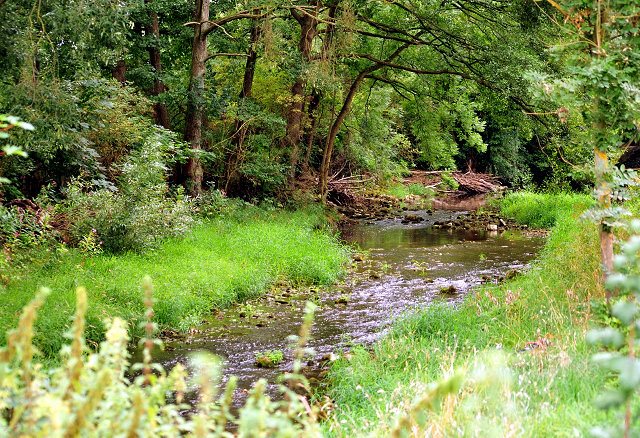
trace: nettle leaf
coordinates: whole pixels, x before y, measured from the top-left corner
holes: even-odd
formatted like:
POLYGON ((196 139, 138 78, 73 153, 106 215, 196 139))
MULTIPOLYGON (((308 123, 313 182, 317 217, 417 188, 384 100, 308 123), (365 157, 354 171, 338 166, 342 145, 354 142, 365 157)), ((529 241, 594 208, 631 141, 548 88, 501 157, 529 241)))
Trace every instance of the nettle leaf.
MULTIPOLYGON (((609 276, 606 281, 605 284, 606 289, 610 290, 614 290, 618 288, 622 288, 625 284, 626 280, 626 275, 619 273, 614 273, 609 276)), ((618 269, 627 265, 624 263, 619 266, 613 265, 618 269)))
POLYGON ((638 307, 635 303, 628 301, 621 301, 615 303, 612 308, 612 314, 617 318, 625 325, 629 325, 636 317, 638 313, 638 307))
POLYGON ((606 347, 620 348, 624 343, 624 338, 620 332, 610 327, 606 327, 608 328, 593 330, 588 333, 586 338, 586 342, 593 345, 597 344, 601 344, 606 347))
POLYGON ((5 153, 7 156, 12 155, 18 155, 23 157, 27 157, 27 153, 20 148, 21 147, 11 145, 7 145, 2 148, 2 149, 5 153))
POLYGON ((599 409, 606 410, 619 406, 625 403, 627 397, 622 391, 614 390, 609 390, 604 393, 600 395, 596 398, 594 402, 595 406, 599 409))

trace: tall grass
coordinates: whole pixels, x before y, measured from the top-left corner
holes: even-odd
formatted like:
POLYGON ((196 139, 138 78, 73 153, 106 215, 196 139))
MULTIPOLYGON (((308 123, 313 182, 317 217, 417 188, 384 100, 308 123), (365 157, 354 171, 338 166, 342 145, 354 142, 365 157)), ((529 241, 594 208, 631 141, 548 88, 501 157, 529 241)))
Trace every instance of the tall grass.
POLYGON ((322 224, 317 212, 268 212, 254 208, 241 211, 234 216, 221 218, 196 226, 190 236, 184 239, 166 241, 156 252, 145 255, 133 254, 85 257, 79 251, 71 251, 36 270, 15 273, 4 291, 0 313, 0 329, 3 333, 15 325, 20 309, 32 298, 40 286, 51 288, 51 294, 44 306, 36 325, 35 345, 47 355, 54 355, 61 347, 65 331, 74 312, 75 289, 82 285, 88 290, 89 308, 87 315, 87 341, 95 346, 103 339, 105 329, 102 322, 105 318, 120 317, 129 323, 131 332, 135 333, 138 318, 144 313, 144 298, 141 286, 143 277, 149 274, 155 286, 155 321, 165 327, 185 329, 199 321, 201 316, 214 308, 218 308, 262 294, 279 280, 295 284, 331 284, 342 274, 344 265, 349 260, 349 253, 332 234, 318 229, 322 224))
MULTIPOLYGON (((596 226, 579 222, 568 202, 558 210, 555 227, 536 265, 525 275, 507 284, 480 289, 455 309, 443 304, 413 310, 407 313, 371 351, 355 347, 351 360, 340 360, 331 369, 332 388, 330 394, 337 406, 335 416, 325 429, 329 436, 527 436, 531 437, 586 436, 591 426, 606 421, 607 414, 594 408, 592 402, 607 380, 607 375, 588 362, 593 350, 583 342, 590 323, 590 299, 604 296, 599 271, 599 249, 596 226), (433 382, 449 382, 456 372, 464 376, 460 387, 437 392, 433 382), (527 343, 540 341, 542 346, 529 351, 523 351, 527 343)), ((544 199, 527 195, 526 199, 544 199)))
POLYGON ((549 228, 555 225, 559 217, 572 213, 582 211, 594 201, 591 196, 583 194, 567 193, 538 193, 522 191, 520 192, 512 192, 500 199, 496 201, 500 210, 503 215, 513 218, 518 222, 524 224, 537 228, 549 228))

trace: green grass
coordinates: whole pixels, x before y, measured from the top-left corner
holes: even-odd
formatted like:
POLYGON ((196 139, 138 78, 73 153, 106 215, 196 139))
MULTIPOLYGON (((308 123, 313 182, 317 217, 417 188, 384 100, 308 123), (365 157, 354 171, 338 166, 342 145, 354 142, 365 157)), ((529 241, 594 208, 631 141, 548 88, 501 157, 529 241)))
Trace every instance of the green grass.
POLYGON ((185 329, 213 308, 220 308, 261 294, 281 279, 296 284, 331 284, 343 273, 344 265, 349 260, 349 253, 332 234, 316 229, 322 225, 317 212, 270 212, 248 208, 231 217, 217 219, 197 226, 186 239, 166 241, 158 251, 147 255, 129 254, 117 256, 98 255, 86 259, 76 250, 43 263, 12 272, 12 279, 3 291, 0 310, 0 330, 4 332, 15 326, 20 309, 32 298, 39 287, 48 287, 52 291, 37 319, 35 344, 48 356, 56 354, 63 342, 62 334, 68 326, 75 307, 75 289, 83 285, 88 290, 89 302, 87 339, 91 343, 98 343, 103 337, 105 318, 120 316, 130 323, 130 331, 136 334, 138 321, 144 313, 142 283, 144 276, 149 274, 154 285, 155 321, 165 327, 185 329))
MULTIPOLYGON (((351 360, 339 360, 332 366, 330 395, 337 407, 335 417, 324 427, 328 436, 391 436, 401 417, 410 418, 400 436, 525 436, 531 437, 587 436, 591 427, 612 421, 613 415, 595 409, 592 402, 608 382, 606 374, 588 361, 595 349, 586 345, 584 339, 591 323, 590 301, 603 297, 599 266, 599 248, 596 226, 578 222, 579 208, 564 208, 571 203, 565 199, 564 207, 558 207, 554 221, 556 225, 536 265, 524 275, 506 284, 480 289, 459 306, 436 305, 409 311, 373 349, 355 348, 351 360), (455 372, 462 374, 461 388, 447 395, 442 389, 434 389, 433 383, 451 377, 455 372), (538 340, 538 331, 551 342, 544 350, 521 352, 526 343, 538 340), (434 409, 423 408, 411 410, 419 401, 433 403, 434 409)), ((548 198, 526 195, 526 206, 548 198)))
POLYGON ((396 197, 400 199, 404 199, 407 195, 414 195, 423 197, 428 198, 432 198, 435 192, 431 189, 420 184, 411 183, 407 185, 399 184, 390 186, 384 190, 385 194, 396 197))
POLYGON ((584 194, 564 193, 538 193, 523 191, 519 192, 512 192, 496 201, 501 213, 516 220, 517 222, 537 228, 548 228, 553 227, 559 217, 573 212, 582 211, 593 203, 593 197, 584 194))

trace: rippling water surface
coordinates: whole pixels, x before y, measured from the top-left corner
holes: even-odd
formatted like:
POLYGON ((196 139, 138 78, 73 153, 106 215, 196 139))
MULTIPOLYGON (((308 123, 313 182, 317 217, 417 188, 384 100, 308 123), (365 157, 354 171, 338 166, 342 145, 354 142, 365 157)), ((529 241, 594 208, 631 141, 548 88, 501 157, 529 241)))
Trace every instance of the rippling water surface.
MULTIPOLYGON (((319 357, 349 343, 372 343, 394 318, 412 306, 426 306, 437 300, 446 300, 454 304, 484 279, 498 277, 513 269, 522 269, 533 259, 543 243, 543 238, 536 236, 527 236, 517 231, 502 232, 434 229, 430 226, 436 221, 444 221, 455 218, 465 212, 440 210, 431 215, 421 212, 410 212, 423 216, 426 220, 418 224, 406 225, 391 219, 368 224, 350 226, 342 230, 342 239, 357 244, 365 253, 364 261, 356 262, 343 281, 314 297, 319 305, 315 315, 311 346, 319 357), (458 293, 451 295, 442 295, 439 290, 453 285, 458 293), (340 298, 347 298, 347 304, 336 304, 340 298)), ((279 349, 289 355, 287 336, 298 333, 305 302, 310 296, 291 289, 282 296, 260 300, 213 317, 199 328, 200 332, 170 345, 166 352, 154 352, 154 358, 168 368, 179 362, 189 364, 189 354, 203 349, 216 354, 224 359, 224 382, 230 374, 238 376, 238 390, 234 403, 236 407, 244 403, 243 389, 249 389, 258 378, 267 378, 269 395, 278 397, 276 378, 291 366, 291 360, 285 360, 275 369, 257 368, 254 364, 256 352, 279 349)))

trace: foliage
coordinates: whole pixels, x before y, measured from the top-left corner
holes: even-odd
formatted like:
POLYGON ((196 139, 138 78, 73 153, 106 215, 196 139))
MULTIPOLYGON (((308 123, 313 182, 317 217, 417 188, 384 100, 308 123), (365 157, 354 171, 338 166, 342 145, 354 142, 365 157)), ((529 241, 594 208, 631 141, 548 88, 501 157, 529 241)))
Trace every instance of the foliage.
POLYGON ((397 184, 393 185, 385 189, 383 193, 402 199, 406 198, 409 195, 414 195, 422 197, 429 199, 434 197, 435 193, 433 189, 424 186, 420 184, 414 183, 407 184, 409 185, 397 184))
POLYGON ((619 293, 621 298, 611 305, 610 312, 612 319, 608 327, 590 331, 586 339, 588 343, 599 345, 605 350, 593 355, 592 362, 615 374, 615 387, 607 389, 595 399, 595 404, 598 408, 607 410, 622 407, 626 408, 624 414, 613 428, 597 427, 592 430, 592 435, 600 437, 628 437, 631 431, 637 428, 637 414, 632 414, 632 403, 640 386, 640 361, 637 357, 636 350, 640 336, 640 272, 640 228, 640 220, 634 219, 630 226, 630 231, 634 233, 622 246, 620 254, 616 255, 614 261, 615 272, 607 278, 605 286, 610 291, 619 293))
POLYGON ((445 186, 451 190, 457 190, 459 186, 459 183, 447 172, 443 172, 440 176, 441 182, 445 184, 445 186))
POLYGON ((535 228, 551 228, 556 224, 559 218, 576 211, 583 211, 587 206, 591 205, 592 201, 590 196, 570 193, 538 193, 522 191, 508 193, 505 197, 496 201, 502 214, 508 217, 514 218, 519 223, 528 225, 535 228))
POLYGON ((120 165, 115 166, 122 174, 118 177, 119 189, 115 191, 94 188, 79 177, 68 186, 63 211, 70 224, 70 232, 73 242, 79 242, 93 230, 103 243, 104 250, 114 253, 129 251, 142 251, 157 248, 162 238, 183 236, 188 230, 193 220, 190 215, 190 202, 179 191, 174 198, 168 194, 168 187, 166 181, 167 164, 171 158, 170 154, 174 148, 173 135, 158 128, 154 135, 146 139, 139 149, 132 151, 120 165))
MULTIPOLYGON (((7 140, 9 137, 9 130, 17 126, 23 129, 32 131, 34 129, 33 125, 22 121, 17 117, 8 115, 0 114, 0 140, 7 140)), ((27 154, 19 147, 5 144, 0 152, 0 157, 4 156, 8 157, 12 155, 19 155, 23 157, 27 157, 27 154)), ((0 184, 7 184, 12 182, 8 179, 0 176, 0 184)), ((0 173, 2 169, 2 163, 0 163, 0 173)))
POLYGON ((107 109, 108 105, 103 92, 104 80, 94 80, 10 85, 0 83, 0 111, 10 110, 17 116, 34 126, 34 132, 15 132, 12 141, 29 155, 27 159, 11 160, 6 163, 3 173, 21 194, 18 198, 35 197, 43 186, 55 181, 59 188, 66 179, 85 173, 96 186, 112 187, 106 179, 97 153, 89 139, 89 134, 93 128, 97 127, 96 117, 100 111, 107 109))
MULTIPOLYGON (((85 326, 84 315, 88 305, 86 291, 80 287, 77 292, 77 305, 72 327, 67 335, 72 342, 61 350, 63 364, 46 372, 31 360, 37 352, 31 343, 34 334, 33 324, 47 291, 43 289, 22 313, 18 329, 11 333, 7 346, 0 351, 0 435, 5 436, 64 437, 70 436, 107 437, 122 435, 144 437, 180 437, 187 433, 197 437, 232 437, 226 430, 227 423, 236 424, 238 436, 288 436, 315 437, 320 436, 314 413, 292 390, 282 386, 287 402, 273 402, 263 394, 265 380, 259 380, 251 391, 245 407, 241 409, 237 418, 229 412, 236 380, 230 379, 223 394, 217 400, 214 386, 219 379, 221 364, 217 357, 202 352, 190 359, 204 373, 189 377, 184 364, 178 364, 170 372, 151 362, 152 347, 159 342, 151 339, 156 325, 152 324, 151 286, 147 283, 147 320, 143 322, 148 337, 143 343, 145 350, 143 363, 130 366, 126 325, 119 317, 107 323, 107 335, 98 352, 87 354, 83 334, 85 326), (189 380, 197 385, 200 393, 195 412, 190 417, 182 416, 183 411, 195 408, 185 403, 189 380), (127 374, 142 370, 132 381, 127 374)), ((288 376, 293 383, 306 381, 297 374, 288 376)), ((301 333, 309 331, 303 326, 301 333)))
POLYGON ((99 155, 99 160, 109 177, 114 178, 118 175, 117 165, 122 164, 123 161, 130 152, 141 148, 146 139, 153 136, 156 129, 153 125, 153 108, 150 101, 130 86, 123 86, 115 81, 103 83, 102 97, 107 107, 98 112, 93 128, 87 135, 87 139, 91 142, 93 147, 99 155), (117 164, 114 168, 109 168, 113 164, 117 164))

